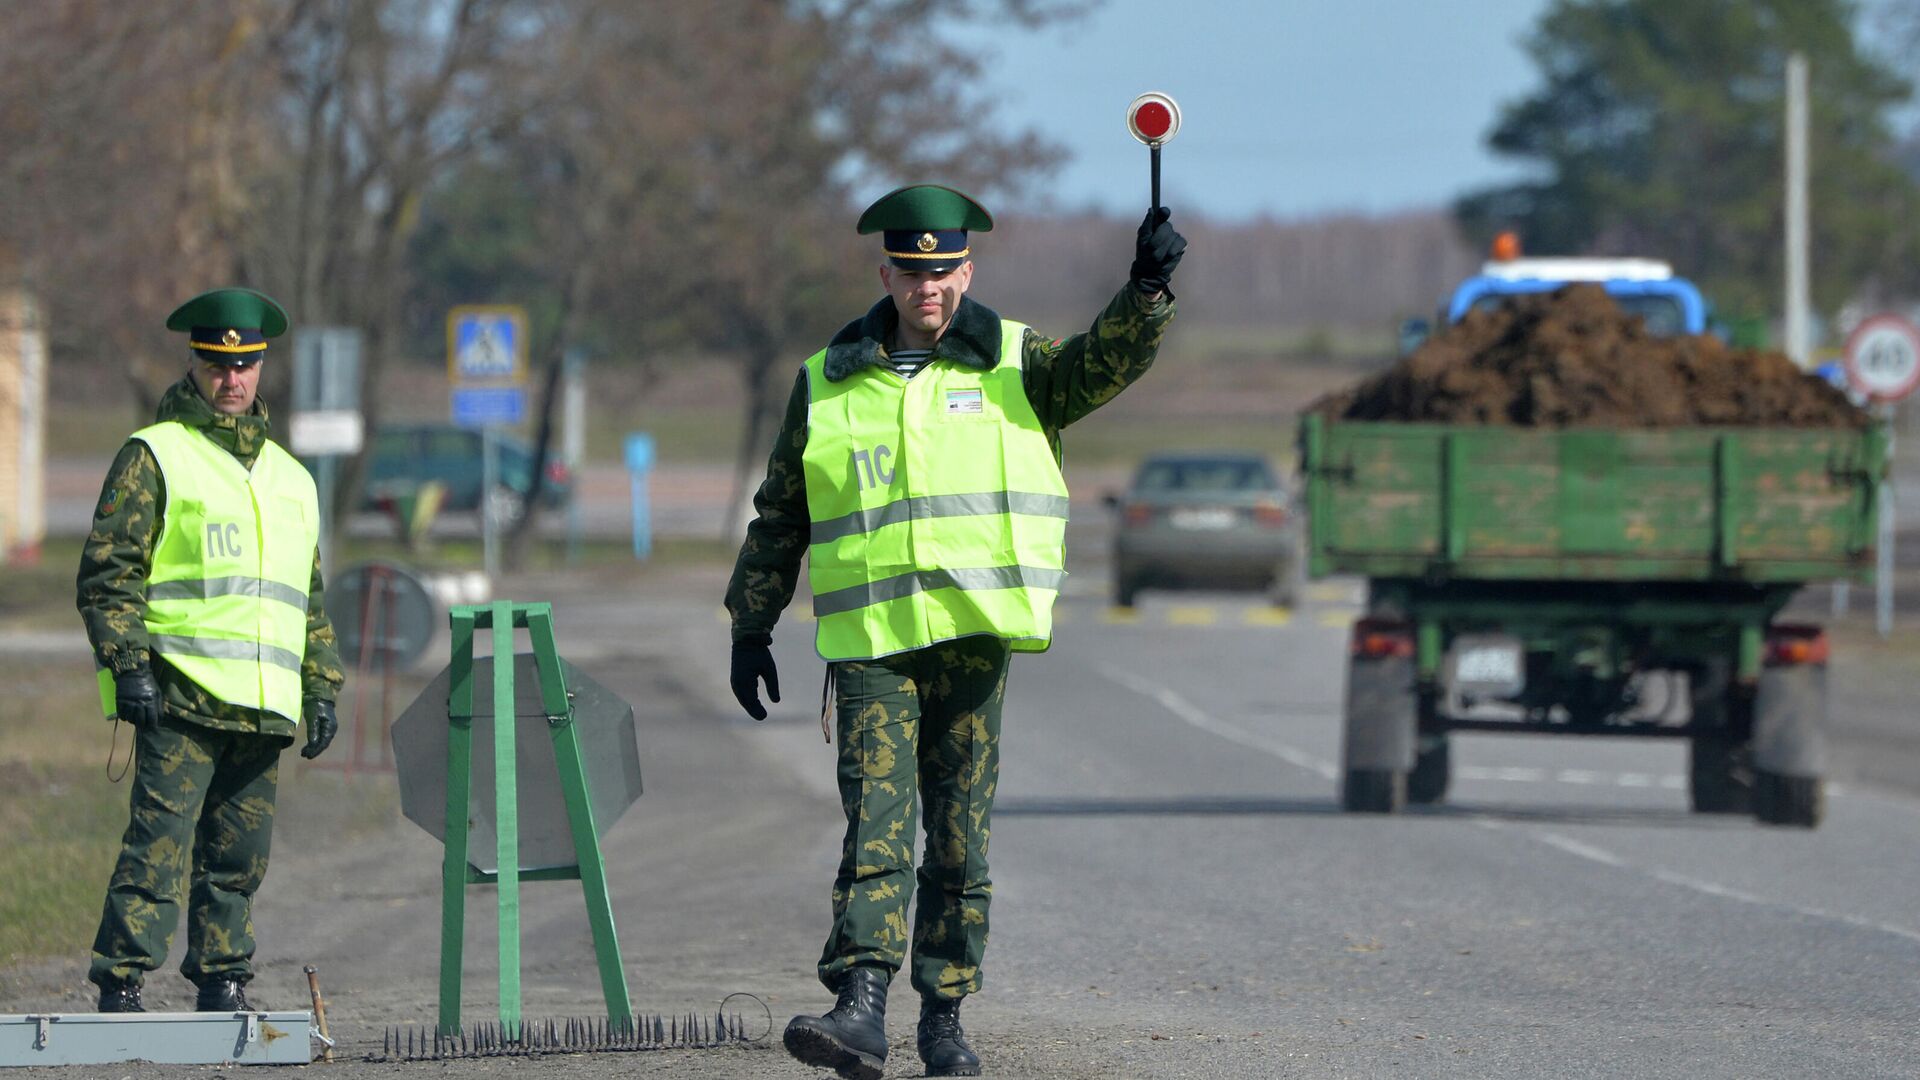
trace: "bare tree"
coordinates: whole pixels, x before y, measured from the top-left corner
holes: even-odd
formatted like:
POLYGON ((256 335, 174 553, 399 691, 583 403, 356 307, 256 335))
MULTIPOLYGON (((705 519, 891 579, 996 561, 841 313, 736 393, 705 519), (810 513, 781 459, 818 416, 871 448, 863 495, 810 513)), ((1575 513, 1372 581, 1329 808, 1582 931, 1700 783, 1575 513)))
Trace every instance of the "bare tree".
POLYGON ((265 77, 266 30, 275 17, 275 4, 245 0, 212 3, 172 0, 127 5, 71 0, 9 6, 0 52, 0 239, 18 252, 21 279, 49 306, 50 346, 61 356, 117 357, 136 399, 149 411, 164 384, 178 377, 184 351, 160 329, 167 311, 194 292, 242 281, 241 236, 257 205, 248 180, 279 152, 272 125, 254 106, 270 86, 265 77))

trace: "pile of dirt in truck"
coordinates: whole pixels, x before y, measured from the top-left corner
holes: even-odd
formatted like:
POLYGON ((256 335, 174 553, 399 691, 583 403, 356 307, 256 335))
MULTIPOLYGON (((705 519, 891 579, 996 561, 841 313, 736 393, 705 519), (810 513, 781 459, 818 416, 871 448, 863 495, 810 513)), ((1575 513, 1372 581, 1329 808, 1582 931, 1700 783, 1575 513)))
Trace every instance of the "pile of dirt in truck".
POLYGON ((1474 312, 1440 331, 1390 369, 1313 403, 1310 410, 1343 420, 1427 422, 1545 427, 1668 427, 1710 425, 1865 428, 1870 418, 1827 381, 1802 371, 1782 353, 1730 347, 1712 335, 1659 336, 1649 333, 1641 319, 1620 309, 1599 285, 1579 284, 1546 293, 1512 297, 1493 310, 1474 312))

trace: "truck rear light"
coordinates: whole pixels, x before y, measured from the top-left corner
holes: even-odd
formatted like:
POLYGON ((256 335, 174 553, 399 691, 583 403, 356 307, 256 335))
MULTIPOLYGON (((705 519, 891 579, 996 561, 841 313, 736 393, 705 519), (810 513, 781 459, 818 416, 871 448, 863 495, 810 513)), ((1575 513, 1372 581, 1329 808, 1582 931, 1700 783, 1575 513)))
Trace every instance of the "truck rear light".
POLYGON ((1350 652, 1354 657, 1370 659, 1405 658, 1414 656, 1414 638, 1412 625, 1395 620, 1376 618, 1362 618, 1353 625, 1350 643, 1350 652))
POLYGON ((570 472, 565 463, 558 460, 548 461, 546 468, 546 478, 549 483, 558 486, 564 486, 570 481, 570 472))
POLYGON ((1271 527, 1278 527, 1284 525, 1287 519, 1287 513, 1284 507, 1268 505, 1260 505, 1255 507, 1253 513, 1254 519, 1258 524, 1271 527))
POLYGON ((1828 662, 1830 651, 1829 639, 1821 627, 1807 625, 1776 625, 1768 629, 1763 659, 1767 666, 1824 665, 1828 662))
POLYGON ((1154 515, 1152 507, 1142 504, 1135 503, 1126 505, 1123 512, 1125 523, 1131 526, 1142 526, 1151 523, 1154 515))

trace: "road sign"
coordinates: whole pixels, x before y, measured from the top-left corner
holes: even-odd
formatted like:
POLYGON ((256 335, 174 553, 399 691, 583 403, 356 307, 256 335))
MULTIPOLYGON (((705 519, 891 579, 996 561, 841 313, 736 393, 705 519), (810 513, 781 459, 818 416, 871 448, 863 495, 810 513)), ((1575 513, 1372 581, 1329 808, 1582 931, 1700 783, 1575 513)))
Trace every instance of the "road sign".
MULTIPOLYGON (((515 774, 517 778, 517 838, 522 870, 567 865, 575 862, 575 848, 550 735, 550 721, 533 652, 514 656, 515 774)), ((595 828, 602 835, 631 807, 643 790, 633 710, 626 702, 562 658, 559 662, 573 710, 573 721, 583 747, 595 828)), ((439 839, 446 840, 450 667, 443 670, 393 724, 392 734, 403 815, 439 839)), ((473 757, 468 849, 474 869, 489 873, 498 870, 493 754, 481 752, 473 757)), ((493 747, 493 658, 484 656, 472 659, 473 737, 476 747, 493 747)))
POLYGON ((327 410, 293 413, 290 426, 290 448, 297 456, 318 457, 358 453, 364 444, 364 416, 356 410, 327 410))
POLYGON ((499 425, 516 425, 524 421, 526 410, 526 392, 524 387, 516 386, 494 387, 456 387, 451 390, 451 422, 464 427, 483 427, 499 425))
POLYGON ((450 382, 454 385, 519 383, 524 380, 528 342, 525 311, 519 307, 508 305, 474 306, 459 306, 449 310, 447 326, 450 382))
POLYGON ((336 633, 337 652, 345 662, 358 668, 381 671, 407 668, 425 652, 438 626, 434 601, 423 580, 395 564, 376 561, 352 565, 327 584, 325 604, 336 633))
POLYGON ((1846 367, 1850 383, 1863 394, 1875 400, 1889 402, 1903 399, 1920 384, 1920 329, 1898 315, 1881 314, 1866 319, 1849 335, 1845 349, 1846 367))

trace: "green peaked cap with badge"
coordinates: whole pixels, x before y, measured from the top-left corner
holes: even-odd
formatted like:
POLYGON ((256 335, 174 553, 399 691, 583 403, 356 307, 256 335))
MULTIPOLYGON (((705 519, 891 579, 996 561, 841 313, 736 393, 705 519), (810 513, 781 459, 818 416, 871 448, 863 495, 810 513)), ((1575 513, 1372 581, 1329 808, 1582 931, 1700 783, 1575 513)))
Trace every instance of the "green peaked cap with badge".
POLYGON ((238 365, 256 361, 267 346, 267 339, 283 335, 289 327, 288 317, 279 304, 265 294, 245 288, 222 288, 203 293, 180 305, 166 320, 166 329, 189 333, 189 344, 200 358, 210 361, 238 365))
POLYGON ((901 187, 880 197, 861 214, 856 227, 859 234, 883 233, 883 250, 892 264, 906 269, 937 272, 954 269, 970 256, 968 231, 989 231, 994 227, 991 215, 972 198, 952 188, 928 183, 901 187))

